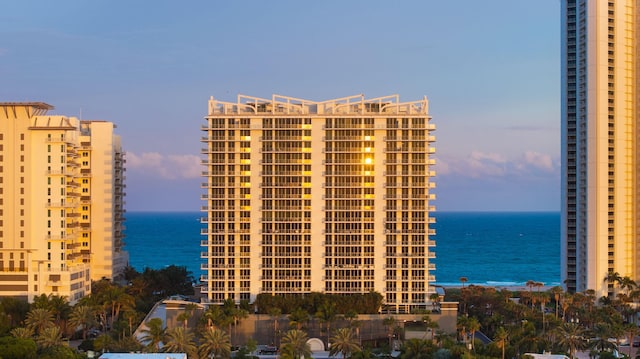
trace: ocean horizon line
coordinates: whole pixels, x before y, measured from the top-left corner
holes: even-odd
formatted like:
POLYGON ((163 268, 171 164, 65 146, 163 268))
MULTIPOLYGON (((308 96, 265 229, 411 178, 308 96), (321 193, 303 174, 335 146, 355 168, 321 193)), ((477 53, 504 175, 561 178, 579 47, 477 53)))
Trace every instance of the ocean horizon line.
MULTIPOLYGON (((475 286, 494 287, 526 287, 526 282, 516 281, 488 281, 484 282, 465 282, 464 286, 467 286, 471 285, 475 286)), ((435 286, 450 287, 462 287, 462 282, 440 282, 436 281, 431 284, 435 286)), ((561 282, 551 282, 547 283, 543 283, 543 287, 550 287, 561 286, 561 282)))

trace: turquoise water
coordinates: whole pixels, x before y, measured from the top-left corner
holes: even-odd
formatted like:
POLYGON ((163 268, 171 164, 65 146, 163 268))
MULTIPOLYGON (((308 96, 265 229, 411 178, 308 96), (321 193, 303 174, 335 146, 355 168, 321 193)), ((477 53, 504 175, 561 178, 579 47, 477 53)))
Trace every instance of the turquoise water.
MULTIPOLYGON (((440 212, 435 214, 436 244, 436 284, 460 285, 459 277, 467 277, 468 284, 491 285, 520 285, 531 279, 549 285, 560 285, 560 214, 556 212, 529 213, 519 212, 440 212)), ((204 249, 200 247, 200 241, 204 239, 200 234, 200 212, 127 212, 126 247, 130 255, 130 265, 141 272, 145 267, 158 269, 171 264, 186 266, 197 280, 202 273, 200 254, 204 249)))

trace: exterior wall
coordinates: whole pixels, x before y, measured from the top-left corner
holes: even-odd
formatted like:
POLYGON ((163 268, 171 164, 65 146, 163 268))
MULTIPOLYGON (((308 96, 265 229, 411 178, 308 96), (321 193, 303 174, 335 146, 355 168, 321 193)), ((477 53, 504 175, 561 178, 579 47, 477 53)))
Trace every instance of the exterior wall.
POLYGON ((90 153, 90 146, 80 130, 81 124, 76 118, 46 115, 51 106, 41 103, 0 103, 0 296, 14 296, 31 301, 33 297, 42 294, 52 294, 65 296, 73 303, 90 292, 91 276, 90 264, 91 232, 89 180, 90 166, 83 154, 90 153))
MULTIPOLYGON (((270 344, 279 346, 279 338, 290 328, 288 319, 286 315, 275 317, 265 314, 250 314, 245 318, 241 319, 237 326, 232 326, 230 335, 233 345, 243 345, 251 338, 255 340, 260 344, 270 344)), ((403 329, 406 323, 422 322, 424 314, 406 314, 392 315, 382 314, 364 315, 357 315, 358 333, 362 341, 381 340, 388 338, 389 330, 383 323, 385 319, 391 316, 395 321, 395 325, 403 329)), ((444 302, 442 313, 428 313, 430 319, 438 323, 438 330, 448 334, 456 334, 457 302, 444 302)), ((165 322, 168 328, 185 325, 178 319, 179 315, 184 312, 184 304, 172 303, 166 303, 166 318, 165 322)), ((318 319, 311 317, 309 321, 304 324, 304 329, 310 338, 320 338, 326 341, 326 333, 320 329, 325 327, 318 319)), ((198 308, 188 322, 188 327, 194 328, 202 315, 203 309, 198 308)), ((348 327, 348 321, 338 318, 331 323, 331 329, 348 327)))
POLYGON ((433 211, 432 176, 433 130, 426 100, 400 104, 398 96, 367 100, 362 96, 318 102, 275 96, 270 100, 239 96, 237 104, 210 100, 203 148, 207 194, 203 196, 207 239, 203 241, 206 275, 201 280, 207 284, 203 290, 212 302, 219 303, 228 298, 253 301, 258 293, 298 295, 311 292, 345 294, 378 291, 394 311, 405 312, 430 306, 428 295, 435 292, 430 283, 434 282, 432 258, 435 242, 429 238, 435 233, 429 226, 435 220, 428 215, 433 211))
POLYGON ((563 5, 563 94, 562 105, 563 127, 563 177, 562 276, 569 291, 596 290, 598 295, 605 295, 613 290, 613 284, 603 280, 608 274, 615 272, 638 280, 638 239, 636 213, 637 174, 636 137, 636 56, 637 46, 636 33, 638 8, 635 0, 618 1, 592 0, 566 0, 563 5))
POLYGON ((123 156, 119 137, 114 134, 114 123, 99 121, 86 121, 82 123, 83 135, 83 141, 88 145, 90 156, 83 157, 82 168, 90 171, 89 184, 82 196, 90 198, 89 215, 85 225, 89 226, 91 235, 90 246, 91 280, 97 280, 104 278, 113 278, 121 274, 128 263, 128 257, 126 252, 122 251, 122 224, 124 220, 123 213, 123 156))

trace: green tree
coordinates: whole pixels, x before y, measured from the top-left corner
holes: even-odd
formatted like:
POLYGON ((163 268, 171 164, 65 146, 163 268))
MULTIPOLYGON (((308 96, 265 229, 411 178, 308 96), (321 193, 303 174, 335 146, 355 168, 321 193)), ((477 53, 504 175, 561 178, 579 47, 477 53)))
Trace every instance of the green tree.
POLYGON ((101 352, 109 351, 113 349, 115 346, 115 342, 113 338, 108 334, 105 333, 100 335, 93 341, 93 345, 95 350, 101 352))
POLYGON ((11 336, 15 338, 21 338, 26 339, 31 338, 34 336, 34 332, 32 328, 26 327, 16 327, 10 331, 11 336))
POLYGON ((306 333, 300 330, 293 329, 286 332, 282 339, 281 344, 282 357, 294 359, 298 359, 311 356, 311 352, 309 344, 307 342, 308 338, 306 333))
POLYGON ((231 322, 231 318, 227 317, 221 306, 217 305, 209 305, 203 314, 202 318, 207 322, 206 327, 215 327, 219 329, 225 328, 231 322))
POLYGON ((282 313, 281 309, 277 307, 271 307, 269 310, 268 314, 273 318, 273 338, 272 343, 275 343, 277 346, 278 340, 277 342, 278 330, 278 322, 280 317, 282 313))
POLYGON ((432 320, 431 315, 430 317, 427 313, 426 315, 423 315, 422 319, 427 329, 430 329, 431 333, 430 339, 433 341, 435 337, 435 332, 438 327, 439 329, 439 325, 437 321, 432 320))
POLYGON ((54 317, 52 313, 49 309, 45 308, 34 308, 28 312, 26 317, 25 322, 28 328, 32 329, 37 336, 45 329, 54 325, 54 317))
POLYGON ((62 333, 60 332, 60 328, 56 326, 51 326, 53 327, 48 327, 42 330, 42 331, 36 338, 36 342, 39 348, 43 348, 44 349, 53 347, 58 346, 63 344, 62 333))
POLYGON ((503 327, 499 327, 496 331, 494 341, 495 341, 497 346, 501 349, 501 359, 505 359, 505 349, 507 344, 508 334, 508 333, 503 327))
POLYGON ((404 342, 403 346, 401 348, 402 353, 401 358, 406 359, 431 359, 434 348, 432 343, 426 340, 422 339, 413 338, 404 342))
POLYGON ((573 359, 577 350, 582 350, 587 348, 587 342, 584 336, 585 332, 579 324, 575 323, 564 323, 562 326, 558 327, 556 332, 558 340, 558 344, 564 349, 569 352, 569 357, 573 359))
POLYGON ((372 350, 368 348, 365 348, 360 351, 353 353, 350 358, 353 359, 375 359, 379 358, 379 356, 375 354, 372 350))
POLYGON ((222 330, 214 327, 208 327, 202 334, 202 338, 200 342, 199 351, 201 358, 210 358, 213 354, 213 358, 229 358, 231 351, 231 343, 228 334, 222 330))
POLYGON ((558 319, 558 310, 560 306, 560 299, 562 298, 563 290, 560 286, 555 286, 551 288, 550 292, 554 299, 555 315, 555 319, 558 319))
POLYGON ((599 323, 594 326, 591 332, 594 337, 590 341, 590 347, 600 352, 608 351, 615 348, 615 344, 609 341, 608 338, 610 338, 612 333, 612 326, 607 323, 599 323))
POLYGON ((342 358, 347 358, 353 353, 361 350, 358 339, 356 338, 355 334, 351 328, 341 328, 336 330, 334 334, 330 339, 331 346, 330 347, 330 355, 333 356, 339 353, 342 355, 342 358))
POLYGON ((308 312, 301 308, 295 308, 288 317, 290 327, 295 329, 300 330, 302 329, 309 319, 309 315, 308 312))
POLYGON ((188 303, 184 308, 183 312, 178 315, 177 320, 183 322, 183 327, 186 329, 188 326, 188 322, 189 320, 193 315, 195 311, 198 307, 198 305, 194 303, 188 303))
POLYGON ((60 346, 55 346, 44 349, 39 353, 38 358, 41 359, 80 359, 85 358, 75 350, 65 345, 58 345, 60 346))
POLYGON ((165 330, 163 321, 159 318, 153 318, 146 322, 146 328, 140 332, 144 335, 141 337, 141 343, 149 348, 154 349, 157 353, 160 349, 160 343, 163 342, 166 330, 165 330))
POLYGON ((82 333, 82 340, 86 339, 88 330, 97 324, 96 315, 94 308, 88 305, 76 305, 72 310, 68 321, 69 325, 73 330, 74 333, 79 327, 82 333))
POLYGON ((475 350, 475 334, 479 329, 480 331, 480 323, 477 318, 471 316, 467 322, 467 329, 471 335, 471 340, 472 350, 476 351, 475 350))
POLYGON ((623 330, 627 339, 629 345, 628 348, 628 353, 629 359, 631 356, 631 351, 634 338, 640 334, 640 328, 634 323, 628 323, 623 326, 623 330))
POLYGON ((32 307, 35 308, 48 309, 52 314, 54 319, 54 323, 62 329, 64 328, 64 324, 71 310, 71 308, 69 304, 66 296, 61 296, 50 294, 48 295, 42 294, 39 296, 34 297, 34 299, 32 307))
POLYGON ((4 337, 0 337, 0 356, 4 359, 33 359, 37 358, 37 345, 33 339, 20 338, 16 337, 10 337, 6 336, 4 337))
POLYGON ((389 342, 389 348, 393 348, 393 332, 395 328, 396 321, 397 320, 393 317, 390 316, 383 319, 383 325, 386 329, 389 342))
POLYGON ((140 342, 133 336, 124 336, 112 344, 111 349, 114 352, 141 352, 144 348, 140 342))
POLYGON ((331 323, 335 320, 337 316, 336 309, 336 305, 332 302, 323 302, 318 311, 316 312, 315 317, 319 319, 321 324, 325 324, 326 338, 327 338, 326 343, 329 343, 329 337, 331 330, 331 323))
POLYGON ((164 352, 181 353, 187 353, 188 357, 193 357, 197 351, 197 348, 194 341, 195 337, 193 333, 189 329, 182 327, 176 327, 171 329, 167 330, 165 337, 165 341, 163 349, 164 352))

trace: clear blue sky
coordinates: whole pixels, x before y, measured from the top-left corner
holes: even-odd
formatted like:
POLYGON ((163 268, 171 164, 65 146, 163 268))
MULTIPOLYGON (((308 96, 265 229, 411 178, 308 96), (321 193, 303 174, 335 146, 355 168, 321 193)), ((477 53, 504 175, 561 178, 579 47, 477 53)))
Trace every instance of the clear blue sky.
POLYGON ((361 93, 370 98, 398 93, 404 102, 428 96, 436 130, 437 209, 441 211, 460 210, 560 210, 560 4, 559 0, 353 1, 36 1, 7 1, 0 12, 0 101, 44 101, 57 107, 52 113, 116 122, 127 153, 127 207, 129 211, 146 210, 198 211, 201 205, 200 129, 210 96, 233 102, 239 93, 268 98, 273 93, 318 101, 361 93))

